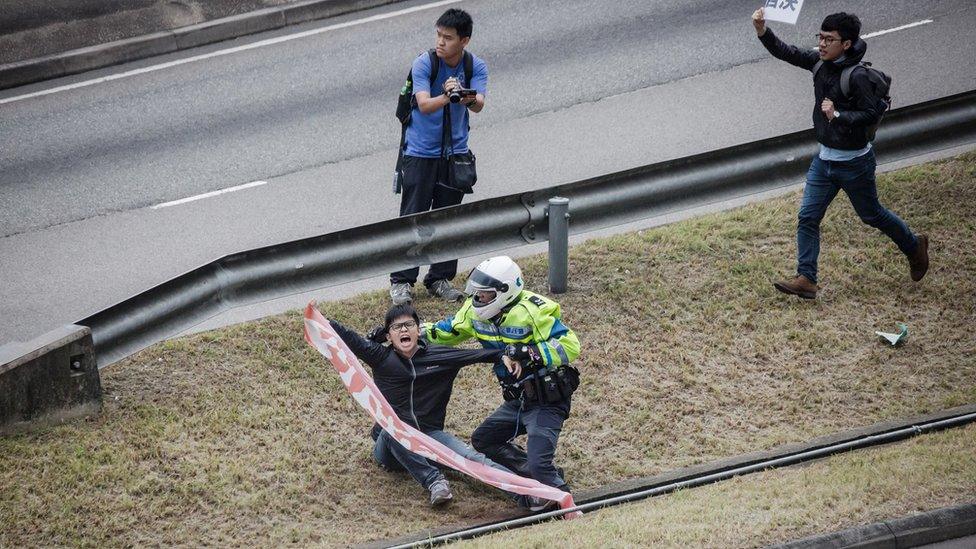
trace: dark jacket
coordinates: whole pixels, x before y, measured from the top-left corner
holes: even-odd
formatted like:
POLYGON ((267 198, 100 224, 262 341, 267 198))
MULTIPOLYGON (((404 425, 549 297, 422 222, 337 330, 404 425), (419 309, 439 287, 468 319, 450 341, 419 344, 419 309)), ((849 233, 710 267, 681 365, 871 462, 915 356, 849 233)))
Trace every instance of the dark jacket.
POLYGON ((379 344, 364 338, 335 321, 329 321, 333 328, 354 354, 372 369, 374 381, 399 418, 422 431, 443 430, 447 404, 451 396, 454 381, 461 367, 479 362, 493 363, 501 359, 502 350, 489 349, 468 350, 427 343, 420 339, 418 350, 411 359, 402 358, 392 347, 379 344))
MULTIPOLYGON (((847 51, 843 62, 825 62, 814 77, 815 104, 813 111, 813 120, 818 142, 832 148, 847 150, 859 150, 867 146, 868 140, 867 129, 878 122, 883 111, 880 99, 873 96, 872 87, 864 69, 855 69, 851 76, 850 98, 844 97, 840 85, 840 78, 843 68, 860 63, 866 52, 866 43, 859 37, 847 51), (821 110, 821 103, 826 97, 832 100, 836 110, 842 113, 830 122, 821 110)), ((812 71, 819 58, 818 52, 786 44, 777 38, 771 29, 767 28, 759 40, 773 56, 796 66, 812 71)))

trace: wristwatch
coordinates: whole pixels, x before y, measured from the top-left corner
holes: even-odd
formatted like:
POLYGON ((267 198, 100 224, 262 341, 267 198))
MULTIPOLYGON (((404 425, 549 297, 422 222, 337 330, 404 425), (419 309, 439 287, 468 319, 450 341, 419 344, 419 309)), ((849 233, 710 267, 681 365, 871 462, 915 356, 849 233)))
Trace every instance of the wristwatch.
POLYGON ((841 113, 841 111, 835 109, 834 112, 834 119, 836 119, 840 117, 841 113))

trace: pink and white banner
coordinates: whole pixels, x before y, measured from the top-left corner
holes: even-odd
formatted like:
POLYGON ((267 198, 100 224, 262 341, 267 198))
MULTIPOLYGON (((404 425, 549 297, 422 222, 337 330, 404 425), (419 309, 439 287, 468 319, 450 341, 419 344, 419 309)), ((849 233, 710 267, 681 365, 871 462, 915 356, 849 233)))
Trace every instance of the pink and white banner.
MULTIPOLYGON (((557 501, 563 509, 575 506, 571 494, 540 483, 536 480, 501 471, 473 461, 466 459, 398 418, 359 361, 317 309, 313 300, 306 308, 304 318, 306 341, 331 361, 351 395, 375 420, 386 431, 403 446, 411 451, 505 491, 557 501)), ((565 518, 574 518, 579 512, 566 514, 565 518)))

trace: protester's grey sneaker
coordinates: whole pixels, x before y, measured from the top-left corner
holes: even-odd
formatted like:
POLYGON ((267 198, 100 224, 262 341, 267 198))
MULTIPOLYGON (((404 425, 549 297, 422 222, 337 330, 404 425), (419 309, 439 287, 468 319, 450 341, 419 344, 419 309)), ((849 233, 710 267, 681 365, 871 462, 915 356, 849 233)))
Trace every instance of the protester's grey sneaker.
POLYGON ((429 489, 430 493, 430 505, 434 507, 442 506, 450 502, 453 498, 453 494, 446 479, 442 479, 432 483, 429 489))
POLYGON ((413 298, 412 291, 412 285, 407 283, 391 283, 390 295, 394 306, 412 302, 413 298))
POLYGON ((462 292, 453 287, 449 281, 444 279, 433 282, 428 288, 428 291, 432 296, 441 298, 450 302, 460 302, 466 297, 462 292))

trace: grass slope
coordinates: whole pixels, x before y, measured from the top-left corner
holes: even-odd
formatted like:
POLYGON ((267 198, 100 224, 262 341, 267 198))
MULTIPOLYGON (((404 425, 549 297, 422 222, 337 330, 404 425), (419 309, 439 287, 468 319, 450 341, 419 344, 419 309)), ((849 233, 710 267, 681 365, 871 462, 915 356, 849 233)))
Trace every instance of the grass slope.
MULTIPOLYGON (((976 154, 904 170, 879 178, 881 199, 916 230, 932 235, 932 269, 922 284, 911 283, 905 259, 883 235, 861 223, 841 194, 823 224, 820 298, 810 303, 776 293, 768 281, 792 272, 797 195, 647 231, 588 242, 571 250, 569 293, 559 297, 566 321, 583 341, 582 384, 560 443, 558 460, 577 490, 809 438, 882 420, 976 402, 976 337, 973 333, 976 287, 976 154), (907 322, 912 333, 906 345, 893 349, 874 336, 873 330, 893 330, 897 322, 907 322)), ((301 544, 339 545, 493 516, 513 509, 495 490, 466 479, 455 481, 456 503, 444 512, 428 509, 423 491, 406 476, 381 472, 371 462, 368 418, 353 402, 330 367, 302 339, 300 314, 293 313, 161 343, 102 372, 106 410, 97 418, 0 441, 0 545, 301 544)), ((488 367, 471 367, 462 372, 448 414, 448 428, 466 437, 501 400, 488 367)), ((378 292, 321 307, 326 315, 365 330, 383 316, 388 298, 378 292)), ((529 289, 545 288, 545 257, 521 259, 529 289)), ((450 313, 448 305, 422 298, 417 307, 431 319, 450 313)))

